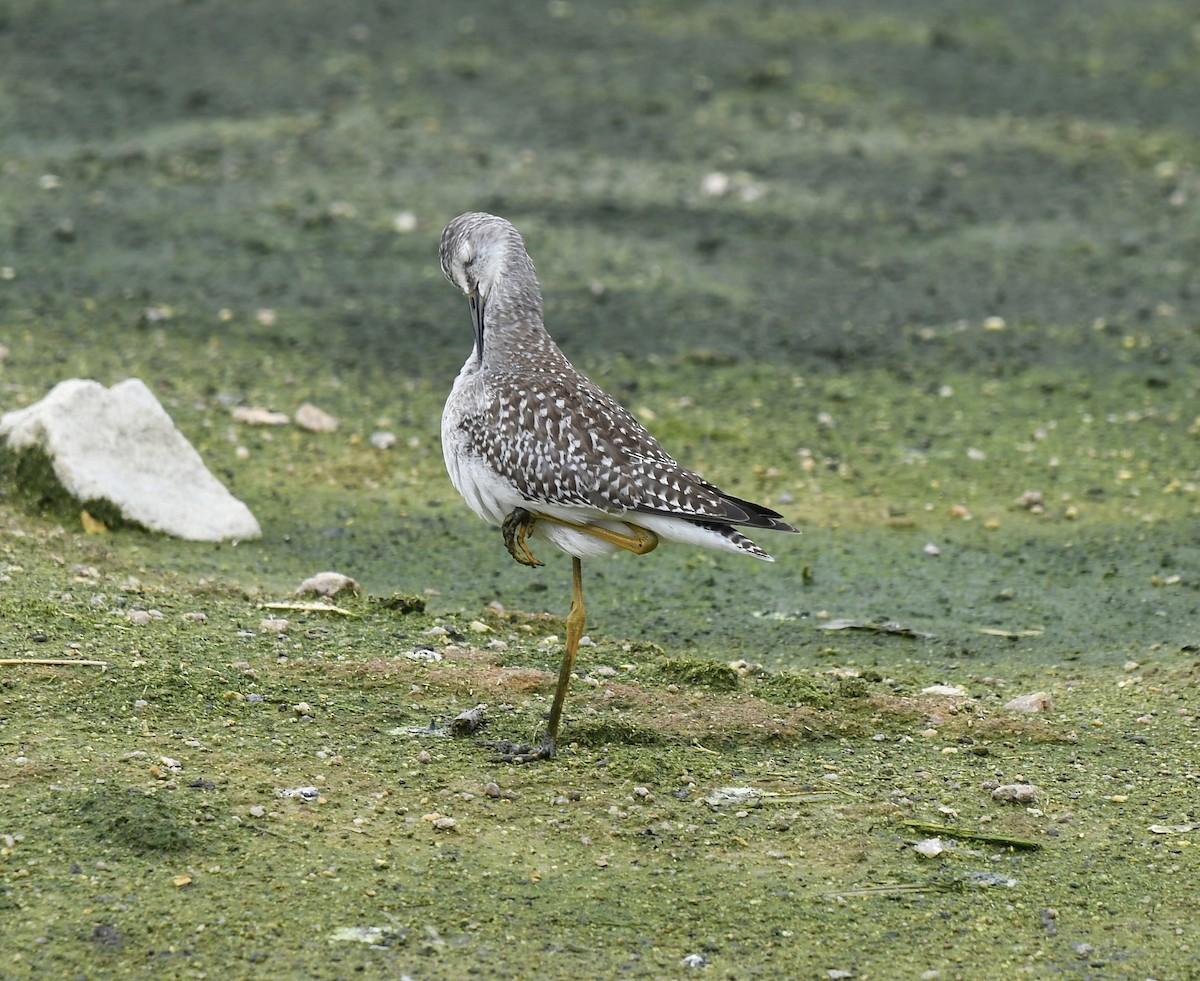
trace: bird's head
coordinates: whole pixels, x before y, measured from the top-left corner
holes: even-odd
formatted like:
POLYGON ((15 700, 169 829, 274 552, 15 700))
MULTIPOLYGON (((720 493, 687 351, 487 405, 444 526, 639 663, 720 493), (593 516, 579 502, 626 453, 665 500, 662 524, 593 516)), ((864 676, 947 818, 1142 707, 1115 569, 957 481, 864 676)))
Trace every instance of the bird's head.
MULTIPOLYGON (((512 224, 503 218, 480 212, 470 212, 458 216, 447 225, 442 234, 440 244, 440 261, 442 270, 448 281, 468 297, 475 332, 477 356, 483 356, 487 304, 512 280, 520 290, 531 290, 540 314, 540 302, 532 265, 520 234, 512 224), (529 276, 510 276, 518 269, 529 276)), ((514 296, 510 300, 516 301, 526 298, 514 296)))

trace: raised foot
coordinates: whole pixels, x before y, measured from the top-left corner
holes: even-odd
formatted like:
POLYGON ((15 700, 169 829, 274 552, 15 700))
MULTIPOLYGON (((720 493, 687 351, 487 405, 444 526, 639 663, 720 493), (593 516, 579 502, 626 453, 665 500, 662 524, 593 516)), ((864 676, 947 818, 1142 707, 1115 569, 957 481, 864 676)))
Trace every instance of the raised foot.
POLYGON ((531 531, 537 519, 527 509, 517 507, 502 522, 502 532, 505 545, 510 554, 518 563, 533 567, 540 566, 544 564, 535 558, 526 544, 526 538, 531 531))
POLYGON ((520 764, 552 759, 556 754, 556 746, 554 740, 547 740, 535 747, 525 743, 517 743, 507 740, 497 740, 493 741, 479 740, 476 744, 491 749, 495 754, 489 762, 520 764))

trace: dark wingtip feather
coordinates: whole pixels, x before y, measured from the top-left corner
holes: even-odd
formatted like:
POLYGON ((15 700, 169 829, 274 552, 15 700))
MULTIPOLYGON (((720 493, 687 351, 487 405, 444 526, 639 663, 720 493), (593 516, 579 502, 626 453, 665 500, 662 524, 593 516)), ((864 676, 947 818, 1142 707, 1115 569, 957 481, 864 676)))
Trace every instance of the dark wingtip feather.
POLYGON ((724 492, 720 492, 723 500, 730 509, 729 521, 735 524, 784 532, 799 532, 799 530, 783 520, 783 515, 762 505, 730 495, 724 492))

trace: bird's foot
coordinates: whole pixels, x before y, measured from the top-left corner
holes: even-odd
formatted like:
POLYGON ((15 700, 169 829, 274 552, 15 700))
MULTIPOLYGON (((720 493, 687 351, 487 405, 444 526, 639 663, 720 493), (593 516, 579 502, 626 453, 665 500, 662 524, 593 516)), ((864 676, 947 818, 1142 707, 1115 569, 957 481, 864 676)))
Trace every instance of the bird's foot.
POLYGON ((526 538, 533 528, 537 518, 526 509, 517 507, 503 520, 502 531, 505 545, 510 554, 518 563, 528 566, 535 567, 543 565, 531 552, 526 543, 526 538))
POLYGON ((547 739, 536 747, 526 743, 517 743, 507 740, 487 741, 483 740, 477 741, 477 745, 489 748, 495 753, 490 762, 521 764, 552 759, 556 754, 555 740, 547 739))

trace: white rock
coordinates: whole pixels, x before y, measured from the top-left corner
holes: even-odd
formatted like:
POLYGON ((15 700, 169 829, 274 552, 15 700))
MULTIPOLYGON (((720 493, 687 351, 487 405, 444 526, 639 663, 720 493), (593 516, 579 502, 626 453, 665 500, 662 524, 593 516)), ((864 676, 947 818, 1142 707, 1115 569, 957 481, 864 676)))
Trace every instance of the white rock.
POLYGON ((234 421, 251 425, 270 426, 278 426, 287 425, 291 420, 286 413, 272 411, 263 407, 253 406, 236 406, 231 411, 231 415, 234 421))
POLYGON ((295 591, 296 595, 311 594, 321 596, 332 597, 347 591, 357 594, 360 589, 358 582, 352 578, 337 572, 328 571, 318 573, 304 580, 295 591))
POLYGON ((1025 783, 1015 783, 1002 785, 993 789, 991 795, 993 799, 1025 804, 1032 804, 1037 802, 1041 790, 1036 785, 1025 783))
POLYGON ((1050 696, 1045 690, 1014 697, 1004 705, 1004 710, 1033 714, 1053 711, 1054 706, 1050 696))
POLYGON ((108 389, 93 380, 71 379, 56 385, 43 400, 24 409, 8 412, 0 419, 0 434, 14 451, 38 448, 47 455, 62 486, 81 503, 99 499, 112 503, 125 519, 155 531, 194 541, 260 538, 262 529, 245 504, 236 499, 212 474, 146 385, 138 379, 129 379, 108 389))
POLYGON ((965 696, 968 694, 966 690, 958 686, 939 684, 923 688, 920 693, 931 695, 952 697, 965 696))
POLYGON ((305 402, 297 408, 294 418, 296 425, 303 429, 313 432, 334 432, 338 427, 338 419, 311 403, 305 402))

